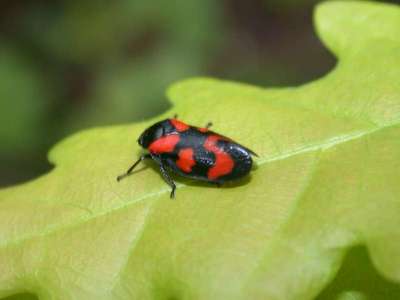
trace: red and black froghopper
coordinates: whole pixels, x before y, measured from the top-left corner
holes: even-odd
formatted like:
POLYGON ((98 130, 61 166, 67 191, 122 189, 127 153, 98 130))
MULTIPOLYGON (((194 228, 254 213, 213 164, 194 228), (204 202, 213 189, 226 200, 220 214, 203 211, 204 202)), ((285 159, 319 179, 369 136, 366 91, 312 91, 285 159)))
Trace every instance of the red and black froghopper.
POLYGON ((205 127, 201 128, 185 124, 185 123, 174 118, 158 122, 145 130, 140 136, 138 140, 139 145, 148 150, 149 153, 142 155, 128 170, 125 174, 117 177, 118 181, 132 172, 135 167, 144 159, 153 159, 159 166, 164 179, 173 188, 169 197, 174 198, 176 186, 168 172, 172 171, 182 176, 221 185, 225 182, 235 180, 245 176, 250 172, 253 163, 251 155, 257 155, 251 150, 226 137, 209 130, 212 124, 208 123, 205 127))

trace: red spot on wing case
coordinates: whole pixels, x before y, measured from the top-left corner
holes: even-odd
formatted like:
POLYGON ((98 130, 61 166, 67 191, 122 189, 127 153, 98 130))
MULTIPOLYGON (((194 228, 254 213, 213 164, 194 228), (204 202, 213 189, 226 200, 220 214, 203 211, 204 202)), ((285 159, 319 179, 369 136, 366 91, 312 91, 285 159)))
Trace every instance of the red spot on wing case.
POLYGON ((194 153, 193 149, 189 148, 185 148, 181 150, 180 150, 178 154, 178 160, 176 161, 176 165, 183 171, 187 173, 190 173, 192 170, 192 168, 196 163, 194 159, 194 153))
POLYGON ((215 164, 208 171, 208 179, 212 180, 224 175, 229 174, 232 170, 234 166, 234 162, 230 155, 221 149, 216 145, 217 141, 222 138, 217 135, 211 135, 205 140, 204 146, 207 150, 213 152, 216 158, 215 164))
POLYGON ((186 124, 176 119, 170 119, 170 121, 177 131, 181 132, 189 129, 189 125, 186 124))
POLYGON ((165 136, 158 139, 151 143, 148 149, 151 153, 156 154, 172 152, 178 142, 179 142, 180 138, 178 134, 172 134, 165 136))

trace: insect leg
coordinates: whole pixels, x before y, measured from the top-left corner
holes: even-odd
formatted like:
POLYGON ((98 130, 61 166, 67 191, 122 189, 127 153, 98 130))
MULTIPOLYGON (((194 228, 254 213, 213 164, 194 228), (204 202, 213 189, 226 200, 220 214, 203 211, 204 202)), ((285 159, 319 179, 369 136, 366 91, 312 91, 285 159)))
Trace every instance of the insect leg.
POLYGON ((150 154, 144 154, 126 171, 127 172, 117 177, 117 181, 119 181, 130 174, 139 163, 145 159, 152 158, 150 154))
POLYGON ((205 126, 205 128, 209 129, 213 124, 212 122, 208 122, 205 126))
POLYGON ((222 186, 223 185, 219 182, 213 182, 213 184, 215 184, 218 188, 222 186))
POLYGON ((170 192, 170 197, 171 199, 175 197, 175 191, 176 187, 175 183, 168 173, 164 166, 162 162, 160 164, 160 170, 162 175, 164 179, 172 189, 171 194, 170 192))

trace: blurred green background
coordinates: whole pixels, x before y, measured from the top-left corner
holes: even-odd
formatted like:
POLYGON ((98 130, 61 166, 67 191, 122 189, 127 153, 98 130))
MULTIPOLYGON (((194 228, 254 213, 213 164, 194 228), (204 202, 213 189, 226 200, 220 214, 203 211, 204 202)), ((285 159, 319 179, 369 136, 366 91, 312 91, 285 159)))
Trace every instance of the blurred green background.
POLYGON ((172 83, 180 79, 197 76, 210 76, 246 82, 263 86, 277 86, 298 85, 323 75, 334 66, 335 60, 316 37, 312 25, 312 8, 317 1, 305 0, 300 1, 256 0, 252 1, 230 0, 219 1, 205 0, 160 0, 70 1, 52 0, 32 1, 13 0, 0 3, 0 187, 16 184, 38 176, 51 168, 46 159, 46 153, 53 144, 67 135, 84 128, 142 120, 158 114, 168 109, 169 103, 165 96, 165 89, 172 83))
POLYGON ((69 134, 88 127, 132 122, 152 117, 166 110, 170 105, 165 96, 165 90, 171 83, 188 77, 209 76, 245 82, 262 86, 296 86, 322 76, 335 66, 335 59, 323 46, 316 36, 312 24, 312 12, 317 0, 225 0, 221 1, 203 0, 117 0, 111 1, 99 0, 85 1, 69 0, 2 0, 0 6, 0 188, 31 179, 51 169, 46 157, 47 151, 53 144, 69 134))
POLYGON ((47 152, 52 145, 69 134, 88 127, 133 122, 157 115, 170 107, 165 95, 166 88, 172 83, 185 78, 199 76, 209 76, 249 83, 262 86, 296 86, 324 75, 335 66, 335 59, 323 46, 315 34, 312 23, 312 12, 317 0, 174 0, 117 0, 111 1, 99 0, 85 1, 69 0, 2 0, 0 4, 0 187, 21 183, 47 172, 51 167, 46 158, 47 152))

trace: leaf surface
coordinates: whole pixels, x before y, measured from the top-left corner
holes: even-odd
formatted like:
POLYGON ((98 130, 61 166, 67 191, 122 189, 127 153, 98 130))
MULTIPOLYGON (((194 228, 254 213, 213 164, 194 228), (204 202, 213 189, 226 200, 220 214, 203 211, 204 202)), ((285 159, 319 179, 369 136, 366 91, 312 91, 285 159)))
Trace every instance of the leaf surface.
POLYGON ((91 129, 71 136, 51 150, 49 158, 56 168, 48 174, 28 183, 0 191, 0 297, 26 291, 37 294, 40 299, 312 299, 333 279, 347 251, 355 245, 365 245, 378 272, 394 282, 400 282, 400 159, 400 11, 399 6, 347 1, 320 4, 316 11, 316 27, 323 41, 338 57, 337 67, 324 78, 297 88, 269 89, 205 78, 183 81, 171 87, 168 93, 174 107, 164 115, 144 123, 91 129), (203 125, 212 119, 215 131, 226 135, 255 150, 261 156, 256 161, 257 166, 248 180, 221 188, 179 180, 176 201, 169 200, 169 188, 151 164, 117 184, 116 179, 140 154, 136 139, 147 125, 174 114, 191 124, 203 125))

